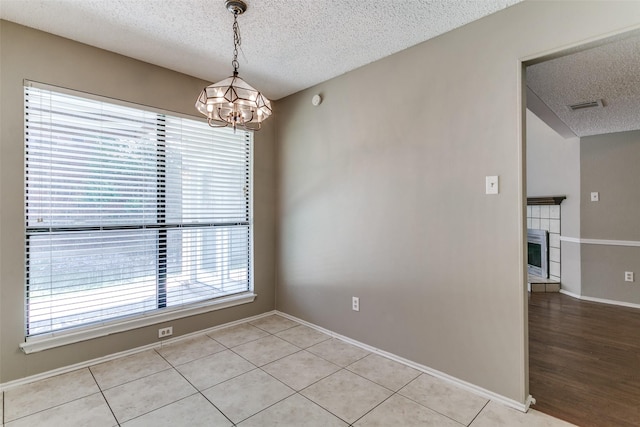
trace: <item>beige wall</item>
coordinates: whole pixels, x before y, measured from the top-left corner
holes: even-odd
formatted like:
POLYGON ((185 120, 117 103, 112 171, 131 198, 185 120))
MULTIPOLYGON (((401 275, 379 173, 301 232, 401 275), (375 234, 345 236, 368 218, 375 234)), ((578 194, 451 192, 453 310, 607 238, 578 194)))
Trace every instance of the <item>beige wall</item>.
MULTIPOLYGON (((565 138, 561 136, 533 113, 527 109, 526 120, 527 197, 533 197, 563 195, 567 197, 561 204, 561 235, 567 237, 580 238, 580 141, 579 137, 565 138)), ((581 291, 580 244, 564 241, 561 244, 561 278, 562 288, 579 296, 581 291)))
POLYGON ((279 178, 279 254, 276 308, 366 343, 433 368, 522 403, 527 397, 526 329, 524 263, 524 158, 522 143, 520 61, 637 24, 640 2, 546 2, 528 1, 282 100, 278 110, 279 178), (485 175, 500 175, 500 195, 484 195, 485 175), (309 101, 314 93, 322 93, 325 102, 314 109, 309 101), (361 311, 357 313, 350 310, 351 296, 360 296, 361 311))
MULTIPOLYGON (((0 21, 0 88, 1 92, 0 157, 0 382, 5 382, 47 370, 156 342, 158 326, 152 326, 103 338, 28 355, 22 354, 17 345, 24 340, 24 301, 23 114, 23 78, 192 115, 196 114, 193 104, 197 95, 207 82, 145 63, 27 28, 5 21, 0 21)), ((265 312, 274 309, 275 253, 275 173, 274 141, 275 127, 267 123, 267 127, 255 135, 254 213, 255 235, 255 289, 258 297, 254 303, 173 321, 174 335, 179 335, 265 312)))
MULTIPOLYGON (((640 131, 632 131, 581 138, 581 238, 588 239, 619 240, 640 242, 640 192, 638 188, 640 178, 640 131), (590 194, 593 190, 599 192, 600 202, 590 202, 590 194)), ((640 304, 640 247, 633 247, 583 244, 581 252, 582 258, 582 294, 586 296, 640 304), (634 283, 624 282, 624 271, 633 271, 637 275, 634 283)))
POLYGON ((637 214, 640 210, 640 192, 638 188, 640 181, 640 131, 632 131, 586 137, 581 138, 581 186, 582 190, 581 219, 581 234, 583 238, 594 239, 625 240, 640 241, 640 219, 637 214), (590 194, 593 190, 599 192, 600 202, 590 202, 590 194))

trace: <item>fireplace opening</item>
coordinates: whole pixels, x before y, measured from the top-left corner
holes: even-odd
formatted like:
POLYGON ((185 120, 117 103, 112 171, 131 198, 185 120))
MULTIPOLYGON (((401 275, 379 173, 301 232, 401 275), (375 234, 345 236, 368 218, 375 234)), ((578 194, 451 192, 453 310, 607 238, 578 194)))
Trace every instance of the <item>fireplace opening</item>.
POLYGON ((548 278, 549 274, 548 263, 549 265, 548 252, 548 233, 546 230, 528 229, 527 235, 528 251, 528 273, 543 278, 548 278))

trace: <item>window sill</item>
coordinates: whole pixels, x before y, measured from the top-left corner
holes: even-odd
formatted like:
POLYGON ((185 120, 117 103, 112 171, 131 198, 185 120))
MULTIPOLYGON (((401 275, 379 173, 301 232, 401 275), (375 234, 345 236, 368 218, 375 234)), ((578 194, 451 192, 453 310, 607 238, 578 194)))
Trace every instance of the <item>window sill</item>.
POLYGON ((126 331, 199 314, 253 302, 257 295, 251 292, 226 297, 193 305, 135 317, 124 320, 111 322, 90 327, 69 331, 65 331, 34 337, 28 337, 25 342, 18 345, 25 354, 30 354, 49 349, 67 345, 126 331))

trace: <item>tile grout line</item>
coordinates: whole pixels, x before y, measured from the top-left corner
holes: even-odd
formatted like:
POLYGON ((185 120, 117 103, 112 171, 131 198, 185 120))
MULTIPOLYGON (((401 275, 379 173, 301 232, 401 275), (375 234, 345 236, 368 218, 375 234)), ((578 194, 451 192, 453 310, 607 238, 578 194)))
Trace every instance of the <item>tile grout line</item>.
MULTIPOLYGON (((450 417, 413 399, 400 393, 401 390, 410 384, 415 381, 421 376, 426 374, 419 371, 417 376, 406 383, 397 390, 391 389, 373 380, 363 376, 356 372, 352 371, 347 368, 373 354, 371 353, 346 366, 341 369, 356 375, 365 380, 384 388, 392 393, 392 394, 376 405, 349 425, 353 425, 386 401, 392 397, 397 395, 398 396, 406 399, 426 409, 451 420, 462 426, 465 425, 450 417)), ((471 422, 473 422, 475 419, 489 402, 488 400, 474 417, 471 422)))
POLYGON ((392 391, 392 394, 379 403, 369 410, 364 413, 363 415, 358 418, 352 423, 349 425, 352 425, 359 421, 363 418, 381 405, 385 402, 390 399, 398 393, 392 391))
POLYGON ((250 322, 273 316, 287 318, 278 314, 273 310, 256 315, 215 326, 199 330, 176 337, 164 339, 160 341, 123 351, 110 354, 70 365, 65 366, 36 374, 23 378, 5 383, 0 383, 0 392, 4 392, 30 384, 86 368, 141 353, 149 350, 153 350, 194 337, 228 329, 236 326, 245 325, 249 325, 254 326, 250 322))
POLYGON ((330 410, 321 405, 320 403, 316 402, 310 398, 298 392, 299 395, 307 400, 312 403, 326 411, 345 423, 349 426, 352 426, 353 423, 351 423, 337 415, 330 410))
POLYGON ((344 367, 335 364, 317 355, 316 356, 321 358, 327 362, 339 367, 340 369, 312 383, 300 390, 296 392, 298 394, 335 416, 349 425, 352 426, 366 415, 396 394, 396 392, 361 375, 348 369, 348 367, 367 357, 373 353, 370 353, 344 367), (391 392, 389 396, 359 417, 352 423, 349 422, 331 411, 309 397, 301 393, 303 391, 317 383, 341 371, 351 373, 363 379, 381 387, 391 392))
POLYGON ((95 377, 94 373, 93 372, 90 368, 91 367, 87 367, 87 368, 91 375, 99 390, 99 391, 108 407, 113 417, 117 424, 117 426, 118 426, 122 425, 116 416, 108 400, 104 394, 104 392, 102 388, 95 377))
POLYGON ((197 395, 200 394, 198 390, 196 388, 196 392, 192 394, 183 397, 179 399, 172 402, 166 404, 158 408, 153 409, 147 412, 142 413, 132 418, 126 420, 124 423, 128 423, 131 421, 139 418, 154 412, 166 407, 187 399, 197 395))
MULTIPOLYGON (((200 390, 178 371, 185 379, 188 382, 212 405, 221 413, 235 426, 259 413, 284 400, 292 396, 293 394, 286 397, 266 407, 252 415, 241 420, 237 423, 233 422, 222 410, 215 405, 215 403, 206 397, 203 392, 238 378, 243 375, 259 370, 269 375, 271 375, 267 372, 266 372, 252 362, 233 351, 232 349, 227 347, 227 349, 235 354, 247 362, 254 366, 254 369, 247 371, 230 378, 206 388, 205 390, 200 390)), ((294 395, 296 391, 292 389, 292 388, 276 378, 274 378, 286 386, 294 391, 294 395)), ((253 340, 246 343, 256 341, 257 340, 253 340)), ((244 343, 239 345, 246 344, 244 343)))
POLYGON ((227 416, 227 415, 210 400, 202 393, 199 389, 197 394, 199 394, 217 410, 233 425, 231 426, 235 426, 238 424, 234 422, 227 416))
MULTIPOLYGON (((90 368, 92 366, 87 367, 91 373, 98 386, 101 391, 107 391, 117 387, 137 381, 157 374, 162 372, 167 371, 173 368, 173 365, 169 363, 169 367, 167 367, 140 377, 134 378, 136 379, 127 380, 119 384, 109 387, 103 389, 98 383, 93 373, 90 368)), ((142 353, 138 353, 133 355, 123 356, 123 358, 134 356, 142 353)), ((108 363, 114 361, 112 360, 107 362, 102 363, 108 363)), ((101 364, 91 365, 94 366, 98 366, 101 364)), ((150 350, 156 351, 156 349, 152 349, 150 350)), ((158 356, 162 357, 159 353, 158 356)), ((167 360, 163 358, 163 360, 167 360)), ((119 359, 114 359, 115 360, 119 359)), ((85 368, 80 368, 83 369, 85 368)))
POLYGON ((206 358, 229 349, 229 348, 220 342, 209 336, 205 334, 205 336, 220 345, 224 347, 223 349, 203 356, 197 357, 189 361, 177 364, 172 363, 159 352, 162 348, 156 349, 152 349, 161 357, 172 367, 177 369, 177 367, 199 360, 206 358))
MULTIPOLYGON (((351 426, 358 422, 392 398, 397 395, 410 401, 428 410, 445 417, 462 426, 466 425, 411 398, 399 392, 424 375, 431 375, 417 369, 417 376, 408 381, 396 390, 389 388, 348 368, 376 353, 365 350, 365 354, 345 366, 338 365, 322 356, 308 350, 313 347, 327 342, 333 339, 337 341, 342 341, 331 336, 321 341, 306 347, 301 347, 292 342, 280 337, 276 334, 295 328, 300 325, 295 325, 274 333, 262 329, 257 326, 250 324, 264 332, 265 336, 237 345, 233 348, 246 344, 257 341, 263 338, 276 337, 298 349, 294 352, 258 366, 211 336, 204 334, 207 338, 221 345, 223 349, 195 359, 179 364, 174 364, 161 354, 162 348, 152 348, 154 352, 169 365, 167 368, 103 390, 92 369, 100 364, 92 365, 87 367, 104 400, 107 404, 118 426, 121 425, 104 393, 107 390, 141 379, 172 369, 186 381, 196 392, 127 420, 127 422, 199 394, 217 410, 234 426, 243 422, 296 395, 302 397, 313 404, 351 426), (257 369, 261 371, 293 391, 293 393, 263 408, 257 412, 235 423, 212 401, 207 398, 203 392, 219 385, 235 379, 257 369), (388 390, 392 393, 350 423, 315 401, 300 392, 341 371, 345 371, 388 390), (179 367, 225 351, 229 351, 250 364, 254 368, 201 390, 196 387, 177 369, 179 367), (293 355, 298 354, 304 351, 338 368, 335 372, 330 373, 318 379, 298 391, 265 370, 264 367, 293 355)), ((491 400, 489 398, 466 426, 471 426, 487 406, 491 400)), ((97 393, 91 393, 85 396, 25 416, 29 416, 82 399, 97 393)), ((3 414, 1 422, 4 422, 5 414, 5 408, 4 393, 2 393, 2 406, 3 414)), ((379 355, 388 360, 395 360, 379 355)))
MULTIPOLYGON (((404 389, 418 380, 423 376, 433 377, 432 374, 416 369, 417 375, 395 390, 384 385, 380 382, 385 382, 389 383, 386 376, 376 376, 374 371, 362 370, 363 374, 353 371, 356 364, 371 356, 376 355, 390 361, 400 363, 395 360, 380 354, 361 348, 366 353, 362 356, 357 358, 344 366, 339 365, 320 355, 309 351, 309 349, 323 344, 327 344, 332 340, 343 342, 352 346, 353 344, 343 341, 336 337, 330 336, 321 341, 306 347, 301 347, 290 341, 277 335, 278 334, 298 327, 298 325, 290 327, 274 333, 269 332, 249 323, 249 325, 263 331, 265 335, 262 337, 250 340, 241 344, 236 345, 234 348, 257 341, 263 338, 274 337, 278 338, 283 341, 276 344, 275 349, 286 347, 285 342, 298 349, 294 352, 278 358, 259 366, 237 353, 230 347, 228 347, 207 334, 202 334, 220 345, 222 349, 180 364, 175 364, 171 362, 164 356, 160 352, 167 347, 150 349, 163 360, 168 364, 167 368, 158 371, 133 380, 127 381, 121 384, 105 389, 98 383, 96 375, 93 370, 102 363, 92 365, 87 367, 104 400, 107 404, 118 426, 122 425, 116 417, 110 403, 106 398, 105 393, 113 388, 126 384, 164 372, 168 372, 170 367, 173 370, 195 389, 193 393, 136 416, 123 422, 125 424, 132 420, 142 417, 156 411, 200 394, 208 402, 234 426, 242 423, 297 395, 302 398, 331 415, 346 423, 346 425, 353 426, 378 409, 376 416, 381 412, 380 406, 394 397, 403 398, 417 405, 454 422, 454 425, 471 427, 480 416, 487 408, 492 399, 485 398, 485 402, 469 422, 459 421, 409 397, 400 393, 404 389), (257 369, 266 374, 271 378, 282 384, 294 392, 293 393, 276 401, 262 408, 253 414, 235 423, 211 400, 204 395, 204 392, 225 383, 256 370, 257 369), (350 423, 301 392, 333 375, 341 371, 347 372, 379 386, 392 393, 369 409, 366 409, 368 405, 364 405, 366 411, 351 423, 350 423), (246 362, 254 368, 206 388, 201 390, 194 386, 178 369, 185 364, 195 362, 222 352, 228 350, 246 362), (265 370, 268 365, 281 361, 291 356, 299 354, 305 350, 308 354, 318 358, 317 364, 321 360, 338 368, 337 371, 327 374, 298 390, 294 388, 265 370), (373 373, 376 380, 371 379, 364 376, 369 373, 373 373)), ((206 340, 193 344, 192 348, 188 345, 181 348, 176 348, 175 358, 185 357, 188 358, 192 352, 198 355, 200 351, 209 351, 207 347, 212 345, 206 340)), ((56 405, 15 419, 12 422, 49 410, 63 406, 70 403, 83 399, 98 393, 94 392, 67 402, 56 405)), ((5 399, 4 392, 0 392, 0 396, 2 399, 2 416, 0 420, 0 424, 4 425, 5 411, 6 404, 5 399)), ((350 353, 331 352, 325 351, 326 357, 337 356, 344 356, 343 359, 351 359, 345 356, 354 356, 350 353)), ((300 341, 304 343, 308 336, 300 335, 300 341)), ((434 394, 430 391, 425 396, 433 396, 434 394)), ((414 394, 415 398, 420 398, 423 396, 414 394)), ((132 356, 132 355, 122 356, 122 359, 132 356)), ((372 414, 367 420, 375 416, 372 414)), ((311 369, 314 373, 319 371, 311 369)), ((203 407, 207 405, 202 402, 203 407)), ((353 402, 360 402, 360 399, 353 402)), ((355 356, 360 356, 357 352, 355 356)), ((284 363, 285 368, 288 365, 284 363)), ((79 372, 82 368, 76 370, 79 372)), ((261 346, 257 346, 258 350, 261 346)), ((332 406, 329 402, 325 402, 332 406)))
MULTIPOLYGON (((332 339, 332 336, 326 339, 310 346, 306 348, 300 348, 299 351, 275 360, 264 365, 258 368, 286 386, 293 389, 295 393, 280 401, 280 402, 294 395, 298 395, 302 397, 346 423, 350 426, 354 425, 335 414, 324 406, 301 393, 301 392, 323 380, 343 370, 350 372, 344 367, 336 364, 326 359, 307 350, 309 348, 326 341, 332 339), (263 367, 276 362, 292 355, 303 352, 303 351, 324 361, 339 368, 336 371, 326 375, 309 384, 300 390, 296 390, 284 382, 263 369, 263 367)), ((346 366, 348 366, 368 356, 368 354, 346 366)), ((276 404, 275 403, 269 406, 270 407, 276 404)), ((289 344, 295 345, 293 342, 289 344)), ((253 415, 255 415, 263 411, 261 411, 253 415)))
MULTIPOLYGON (((260 369, 261 367, 280 360, 293 354, 295 354, 305 349, 303 349, 275 335, 270 333, 271 336, 282 340, 289 344, 294 346, 299 350, 289 354, 278 358, 259 366, 250 360, 233 350, 235 348, 249 343, 249 342, 237 345, 232 348, 227 349, 235 354, 240 357, 244 360, 260 369)), ((259 339, 269 338, 267 337, 263 337, 259 339)), ((249 341, 254 342, 259 340, 249 341)))
MULTIPOLYGON (((187 396, 188 397, 195 396, 197 393, 201 396, 215 408, 227 419, 228 419, 231 424, 235 426, 236 424, 219 408, 202 393, 203 390, 201 390, 197 387, 186 377, 178 370, 179 369, 166 359, 160 353, 159 356, 163 358, 170 365, 172 369, 186 381, 192 387, 197 391, 191 395, 187 396)), ((208 337, 217 342, 226 349, 229 350, 225 345, 217 341, 214 338, 208 337)), ((182 399, 176 400, 176 402, 169 403, 165 406, 171 405, 182 400, 187 398, 185 397, 182 399)), ((223 350, 212 354, 220 353, 225 350, 223 350)), ((194 361, 193 360, 182 364, 190 363, 194 361)), ((195 360, 199 360, 204 358, 193 359, 195 360)), ((207 390, 212 387, 208 387, 207 390)), ((205 357, 212 356, 210 355, 205 357)), ((179 366, 181 365, 176 365, 179 366)), ((238 377, 233 377, 236 378, 238 377)), ((216 386, 211 386, 214 387, 216 386)))
MULTIPOLYGON (((97 392, 91 393, 87 395, 76 398, 62 403, 45 408, 13 419, 6 422, 7 423, 12 423, 34 415, 66 405, 97 394, 102 392, 100 390, 97 392)), ((3 405, 3 420, 4 418, 4 403, 3 405)), ((116 421, 117 423, 117 418, 116 421)))
MULTIPOLYGON (((200 390, 193 384, 175 367, 173 368, 190 384, 213 406, 234 426, 285 400, 293 395, 297 394, 297 391, 265 371, 263 369, 233 350, 233 348, 259 340, 270 336, 274 336, 288 342, 272 333, 248 322, 248 324, 259 329, 269 335, 251 340, 233 347, 228 347, 214 338, 208 335, 207 336, 222 345, 225 349, 230 351, 255 367, 255 368, 232 377, 205 389, 206 390, 200 390), (241 420, 237 423, 230 419, 226 414, 204 395, 203 391, 205 391, 235 379, 250 372, 258 370, 268 375, 295 392, 264 408, 252 415, 241 420)), ((291 343, 288 343, 300 349, 292 354, 295 354, 303 350, 291 343)), ((281 359, 288 356, 288 355, 268 363, 263 366, 281 359)), ((284 329, 283 331, 294 327, 298 325, 295 325, 290 328, 284 329)), ((167 360, 167 361, 172 367, 173 365, 167 360)), ((193 360, 198 360, 203 358, 195 359, 193 360)), ((191 363, 192 361, 184 363, 191 363)), ((281 330, 276 333, 282 332, 281 330)))
POLYGON ((342 366, 324 357, 309 350, 308 349, 334 339, 337 341, 343 342, 342 341, 334 337, 330 337, 330 338, 319 343, 318 343, 306 348, 305 350, 314 355, 328 362, 340 367, 342 369, 343 369, 357 362, 374 353, 369 352, 366 350, 363 350, 367 352, 368 353, 347 365, 343 366, 342 366))
MULTIPOLYGON (((190 397, 199 394, 215 408, 227 419, 230 421, 233 426, 236 426, 236 423, 235 423, 219 408, 212 402, 203 394, 203 390, 201 390, 192 383, 183 374, 170 362, 160 354, 158 355, 163 358, 172 368, 177 373, 189 383, 196 391, 196 393, 186 397, 190 397)), ((167 406, 183 399, 180 399, 176 401, 165 405, 166 406, 167 406)), ((228 348, 221 343, 220 343, 225 349, 229 350, 229 348, 228 348)), ((220 351, 212 354, 216 354, 221 352, 225 350, 220 351)), ((198 358, 200 359, 196 359, 194 360, 199 360, 203 358, 198 358)), ((192 363, 190 362, 186 362, 185 364, 188 363, 192 363)), ((208 356, 204 356, 207 357, 212 356, 210 355, 208 356)), ((155 410, 160 409, 159 407, 155 410)), ((214 338, 208 337, 212 339, 214 338)), ((237 375, 236 377, 233 378, 237 378, 237 375)), ((212 387, 207 388, 208 389, 212 387)), ((180 366, 182 365, 177 365, 180 366)), ((213 387, 216 385, 212 386, 213 387)))
POLYGON ((275 315, 280 316, 299 323, 329 335, 334 339, 353 345, 371 353, 376 354, 418 370, 422 373, 443 381, 455 387, 469 392, 484 399, 486 399, 517 410, 522 413, 526 413, 524 404, 473 384, 452 376, 445 373, 402 357, 384 350, 369 345, 314 324, 286 313, 276 310, 275 315))
POLYGON ((473 418, 467 425, 467 427, 470 427, 476 419, 482 412, 487 406, 487 405, 492 401, 488 400, 473 418))
MULTIPOLYGON (((316 357, 318 357, 324 361, 333 365, 339 368, 339 369, 311 383, 299 390, 294 390, 298 393, 325 379, 334 374, 344 369, 344 368, 331 362, 321 358, 313 354, 314 353, 306 352, 316 357)), ((261 368, 259 368, 279 381, 291 388, 293 388, 268 372, 261 368)), ((300 353, 307 350, 303 349, 300 351, 284 357, 288 357, 295 354, 300 353)), ((266 366, 277 361, 271 362, 265 366, 266 366)), ((285 359, 283 358, 278 360, 285 359)))
MULTIPOLYGON (((114 386, 105 390, 109 390, 122 385, 127 384, 164 372, 172 370, 185 379, 185 381, 194 388, 195 392, 189 395, 150 411, 140 414, 132 419, 138 418, 157 410, 200 393, 207 401, 209 401, 196 386, 187 379, 177 368, 177 366, 181 366, 185 364, 193 362, 230 349, 223 344, 205 334, 208 338, 213 340, 224 347, 224 349, 210 354, 179 365, 175 365, 165 358, 159 351, 162 348, 157 348, 151 349, 170 366, 165 369, 162 369, 158 371, 114 386)), ((102 388, 98 383, 89 366, 88 368, 92 375, 111 411, 113 413, 108 401, 104 395, 102 388)), ((228 417, 216 406, 211 402, 210 402, 214 407, 228 419, 228 417)), ((120 424, 114 413, 114 417, 118 423, 119 426, 120 424)), ((235 424, 229 419, 229 420, 235 427, 235 424)), ((123 357, 129 357, 128 355, 123 357)))
MULTIPOLYGON (((213 340, 222 345, 227 349, 230 349, 233 348, 226 345, 220 341, 213 337, 207 334, 204 335, 206 336, 213 340)), ((253 342, 266 337, 267 336, 262 336, 264 337, 254 338, 256 339, 251 339, 248 341, 234 346, 232 347, 237 347, 238 345, 242 345, 251 342, 253 342)), ((261 329, 259 330, 266 333, 269 333, 261 329)), ((203 357, 207 357, 209 356, 205 356, 203 357)), ((260 328, 255 327, 258 329, 260 328)), ((190 362, 185 362, 188 363, 190 362)))
MULTIPOLYGON (((409 400, 412 402, 417 404, 439 415, 449 419, 464 427, 464 424, 437 410, 423 404, 417 401, 410 397, 399 392, 408 386, 419 378, 424 375, 429 376, 429 374, 424 372, 420 372, 420 374, 398 390, 396 394, 409 400)), ((490 402, 490 400, 488 400, 483 407, 490 402)))
MULTIPOLYGON (((150 350, 152 350, 169 365, 166 369, 162 369, 156 372, 151 373, 142 377, 116 385, 107 389, 103 389, 103 388, 98 382, 93 371, 91 369, 92 366, 98 366, 96 365, 88 366, 87 368, 91 375, 98 389, 110 410, 117 424, 120 425, 120 423, 109 403, 103 391, 113 388, 126 384, 163 372, 168 371, 172 369, 182 377, 197 391, 191 395, 170 403, 161 407, 164 407, 194 395, 199 394, 201 395, 208 401, 234 425, 236 425, 232 420, 227 417, 213 402, 209 401, 204 394, 181 373, 176 367, 183 365, 175 365, 172 363, 161 354, 160 353, 161 348, 154 348, 150 350)), ((294 393, 286 397, 289 397, 300 393, 262 369, 260 366, 256 366, 250 361, 239 354, 232 350, 232 348, 226 346, 214 338, 204 334, 206 336, 214 341, 218 343, 226 350, 228 350, 237 355, 249 363, 254 366, 254 368, 244 373, 228 379, 218 384, 221 384, 236 378, 242 375, 255 370, 258 369, 277 380, 279 382, 291 389, 294 393)), ((274 336, 298 348, 298 351, 291 354, 296 354, 302 351, 306 350, 284 339, 279 337, 273 333, 260 329, 269 335, 253 340, 248 341, 240 345, 246 344, 250 342, 256 341, 262 338, 265 338, 269 336, 274 336)), ((192 362, 214 354, 221 352, 225 350, 220 350, 220 351, 209 354, 211 355, 204 356, 201 358, 197 358, 185 363, 184 364, 192 362)), ((160 409, 160 408, 156 408, 151 411, 139 415, 131 419, 134 419, 147 414, 156 410, 160 409)), ((289 355, 274 360, 262 366, 266 366, 267 364, 275 362, 289 356, 289 355)), ((298 326, 297 324, 293 326, 282 330, 277 332, 278 333, 298 326)), ((270 407, 280 402, 287 398, 285 398, 269 406, 270 407)), ((315 356, 325 360, 325 359, 319 356, 315 355, 315 356)), ((3 410, 4 408, 4 397, 3 399, 3 410)), ((54 406, 55 407, 60 406, 63 404, 54 406)), ((4 410, 3 412, 3 419, 4 417, 4 410)), ((316 383, 321 380, 320 378, 316 383)), ((78 400, 77 398, 72 401, 78 400)), ((333 363, 326 360, 329 363, 333 363)), ((340 369, 344 369, 342 366, 340 369)), ((215 387, 217 384, 211 387, 215 387)), ((65 402, 66 404, 71 402, 65 402)), ((308 352, 312 355, 313 353, 308 352)), ((324 340, 320 342, 327 341, 324 340)), ((123 357, 128 357, 127 355, 123 357)), ((46 409, 51 409, 50 407, 46 409)), ((41 410, 37 412, 42 412, 41 410)), ((251 326, 258 327, 253 325, 251 326)), ((330 376, 330 374, 326 376, 330 376)), ((327 377, 323 377, 323 379, 327 377)), ((88 396, 84 396, 83 398, 88 396)), ((29 414, 28 416, 33 414, 29 414)))
POLYGON ((239 421, 237 422, 239 423, 234 423, 234 426, 243 422, 276 405, 293 396, 297 394, 298 394, 294 389, 294 393, 283 398, 269 405, 255 413, 239 421))
MULTIPOLYGON (((235 426, 240 423, 275 405, 292 396, 299 393, 297 391, 265 371, 263 369, 241 355, 232 350, 233 348, 271 336, 276 336, 276 335, 260 328, 254 325, 251 325, 261 330, 269 335, 245 342, 246 343, 239 344, 233 347, 228 347, 211 337, 208 337, 224 346, 226 350, 230 351, 247 362, 254 366, 254 368, 206 388, 207 389, 201 390, 199 389, 193 384, 170 362, 165 359, 185 380, 197 390, 198 394, 202 395, 202 396, 235 426), (293 391, 294 393, 264 408, 252 415, 243 419, 236 423, 227 416, 224 412, 205 396, 203 392, 210 389, 238 378, 243 375, 244 375, 257 370, 259 370, 273 378, 293 391)), ((199 358, 185 363, 190 363, 193 361, 203 359, 199 358)), ((293 353, 294 354, 304 350, 299 348, 299 350, 293 353)), ((290 355, 288 355, 273 361, 274 362, 290 355)), ((287 342, 284 338, 283 341, 287 342)), ((216 352, 215 354, 221 352, 216 352)), ((160 356, 164 358, 161 354, 160 356)), ((269 362, 268 364, 273 362, 269 362)))
MULTIPOLYGON (((217 409, 235 426, 260 413, 295 395, 298 395, 308 400, 324 410, 335 416, 342 421, 342 419, 317 403, 303 395, 299 392, 318 382, 334 374, 334 372, 318 380, 299 391, 294 389, 290 386, 263 369, 263 367, 288 357, 307 350, 287 340, 276 335, 276 334, 304 325, 298 324, 273 333, 261 328, 258 326, 248 322, 251 326, 256 327, 269 335, 262 337, 239 344, 233 347, 228 347, 209 335, 209 337, 222 345, 228 350, 232 352, 255 367, 255 368, 207 388, 207 390, 230 381, 255 370, 259 370, 277 381, 293 391, 293 393, 271 404, 252 415, 241 420, 235 424, 227 415, 203 394, 203 392, 198 389, 185 378, 199 393, 217 409), (261 366, 256 365, 232 349, 270 336, 278 338, 289 344, 299 348, 295 352, 273 360, 261 366)), ((344 368, 310 352, 308 353, 320 358, 325 361, 339 367, 338 372, 344 368)), ((326 339, 309 347, 329 340, 331 337, 326 339)), ((343 421, 350 425, 345 419, 343 421)), ((172 364, 167 360, 168 363, 172 364)))

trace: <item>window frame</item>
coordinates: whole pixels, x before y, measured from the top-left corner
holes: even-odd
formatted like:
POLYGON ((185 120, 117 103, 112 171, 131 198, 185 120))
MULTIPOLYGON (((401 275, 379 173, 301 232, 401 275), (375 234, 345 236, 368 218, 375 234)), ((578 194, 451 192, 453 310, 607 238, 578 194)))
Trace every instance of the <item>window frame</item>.
MULTIPOLYGON (((29 336, 27 329, 28 319, 28 248, 29 232, 38 227, 28 227, 26 222, 27 214, 27 161, 26 157, 27 131, 26 108, 25 104, 24 138, 25 156, 25 220, 24 224, 25 248, 25 263, 23 271, 25 272, 25 342, 19 345, 23 352, 30 353, 129 330, 243 304, 253 302, 257 296, 254 292, 254 246, 253 205, 254 201, 253 186, 254 164, 253 160, 254 152, 253 132, 249 132, 248 180, 250 189, 247 199, 247 222, 249 239, 248 246, 248 263, 247 270, 248 290, 207 300, 167 307, 166 301, 158 297, 156 310, 150 311, 73 327, 29 336)), ((159 132, 157 141, 163 141, 159 123, 164 116, 204 122, 201 118, 124 101, 36 82, 24 80, 24 88, 31 87, 84 98, 88 100, 103 102, 146 111, 155 114, 159 132)), ((161 261, 157 261, 157 289, 162 288, 162 275, 166 276, 166 255, 163 269, 161 261)), ((158 225, 166 222, 161 203, 156 203, 158 210, 158 225)), ((157 238, 159 256, 162 252, 160 233, 157 238)), ((159 162, 157 172, 160 179, 162 166, 159 162)), ((167 233, 168 227, 159 227, 167 233)), ((123 229, 128 227, 123 225, 123 229)))

